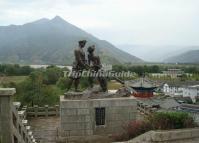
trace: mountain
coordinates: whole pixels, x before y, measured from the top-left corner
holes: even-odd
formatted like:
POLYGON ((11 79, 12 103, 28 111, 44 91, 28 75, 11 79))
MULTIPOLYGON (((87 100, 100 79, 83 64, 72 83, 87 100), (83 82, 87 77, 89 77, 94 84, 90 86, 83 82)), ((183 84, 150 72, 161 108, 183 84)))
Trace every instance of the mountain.
POLYGON ((121 50, 117 48, 113 45, 108 42, 97 38, 75 26, 67 22, 58 16, 50 20, 44 18, 31 23, 23 24, 25 25, 20 25, 0 26, 0 63, 8 63, 31 64, 71 64, 74 58, 73 54, 74 48, 78 46, 78 40, 86 39, 88 42, 86 46, 87 47, 92 44, 96 44, 96 50, 97 54, 101 57, 102 61, 108 64, 127 63, 127 62, 136 63, 143 62, 142 60, 121 50))
POLYGON ((172 56, 172 57, 166 59, 165 62, 172 63, 199 63, 199 50, 192 50, 185 52, 176 56, 172 56))
POLYGON ((190 46, 172 45, 154 45, 156 46, 150 45, 136 45, 127 44, 123 45, 117 45, 117 47, 121 49, 142 59, 149 62, 158 62, 160 63, 165 61, 165 59, 182 54, 187 51, 192 50, 198 50, 199 48, 199 46, 190 46))

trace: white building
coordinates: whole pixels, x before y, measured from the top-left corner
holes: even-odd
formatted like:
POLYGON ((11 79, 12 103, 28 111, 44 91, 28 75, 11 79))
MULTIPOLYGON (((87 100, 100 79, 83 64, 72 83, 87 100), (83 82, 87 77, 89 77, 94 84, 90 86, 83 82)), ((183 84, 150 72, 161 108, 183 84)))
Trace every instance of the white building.
POLYGON ((193 86, 189 86, 184 88, 183 93, 183 97, 190 97, 194 103, 196 102, 196 98, 199 97, 199 85, 195 85, 193 86))
POLYGON ((183 87, 179 86, 180 85, 170 84, 170 85, 166 83, 163 85, 163 93, 164 91, 165 95, 168 95, 172 97, 176 97, 177 96, 178 97, 183 95, 183 87))

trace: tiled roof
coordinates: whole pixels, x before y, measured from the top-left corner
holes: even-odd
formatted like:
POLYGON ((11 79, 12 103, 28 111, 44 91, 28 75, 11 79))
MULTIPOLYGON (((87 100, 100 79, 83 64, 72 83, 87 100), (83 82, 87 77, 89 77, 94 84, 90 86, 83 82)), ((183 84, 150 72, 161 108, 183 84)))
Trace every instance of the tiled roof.
POLYGON ((152 98, 150 99, 139 99, 139 102, 141 102, 145 104, 146 105, 151 106, 156 105, 160 105, 161 109, 167 109, 165 110, 170 109, 177 107, 181 106, 180 105, 177 101, 176 103, 176 100, 172 98, 152 98))
POLYGON ((125 84, 126 86, 133 87, 137 87, 152 88, 159 86, 154 82, 148 79, 144 78, 140 78, 136 80, 126 81, 125 84))

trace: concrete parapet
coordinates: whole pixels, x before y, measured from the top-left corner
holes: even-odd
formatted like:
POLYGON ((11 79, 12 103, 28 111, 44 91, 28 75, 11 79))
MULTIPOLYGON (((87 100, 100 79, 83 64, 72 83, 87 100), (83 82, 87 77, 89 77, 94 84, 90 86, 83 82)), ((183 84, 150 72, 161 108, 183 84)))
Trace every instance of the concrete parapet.
MULTIPOLYGON (((143 134, 131 140, 124 142, 119 142, 122 143, 142 143, 140 142, 149 143, 198 143, 199 141, 199 128, 190 128, 188 129, 182 129, 159 131, 150 131, 143 134)), ((117 143, 119 143, 118 141, 117 143)))
POLYGON ((17 102, 13 103, 12 100, 12 95, 14 95, 16 91, 14 88, 0 88, 0 142, 3 143, 36 143, 35 139, 31 137, 28 133, 28 131, 26 128, 26 123, 23 116, 24 112, 20 111, 18 111, 20 105, 21 104, 17 102))

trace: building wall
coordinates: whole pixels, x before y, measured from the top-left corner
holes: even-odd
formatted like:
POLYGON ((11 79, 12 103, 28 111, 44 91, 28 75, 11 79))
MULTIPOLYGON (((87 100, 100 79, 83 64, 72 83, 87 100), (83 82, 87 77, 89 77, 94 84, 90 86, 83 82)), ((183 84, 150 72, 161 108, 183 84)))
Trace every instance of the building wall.
POLYGON ((169 86, 168 84, 164 84, 163 88, 163 92, 167 95, 169 95, 173 97, 176 96, 182 96, 183 94, 184 87, 183 89, 183 87, 173 86, 169 86))
POLYGON ((170 92, 169 85, 168 84, 164 84, 163 88, 163 92, 166 94, 168 94, 170 92))
POLYGON ((188 88, 184 88, 183 93, 183 97, 190 97, 194 103, 196 101, 196 97, 199 96, 199 90, 196 88, 192 88, 186 87, 188 88))
POLYGON ((136 112, 137 112, 136 108, 137 104, 134 98, 107 98, 101 99, 79 100, 70 100, 64 99, 63 95, 62 97, 60 97, 60 106, 61 128, 61 136, 63 137, 76 136, 82 136, 101 135, 105 135, 113 133, 121 132, 122 128, 123 125, 129 121, 132 120, 136 119, 136 112), (97 126, 96 127, 95 114, 95 108, 99 108, 100 107, 104 107, 105 109, 105 125, 97 126))

